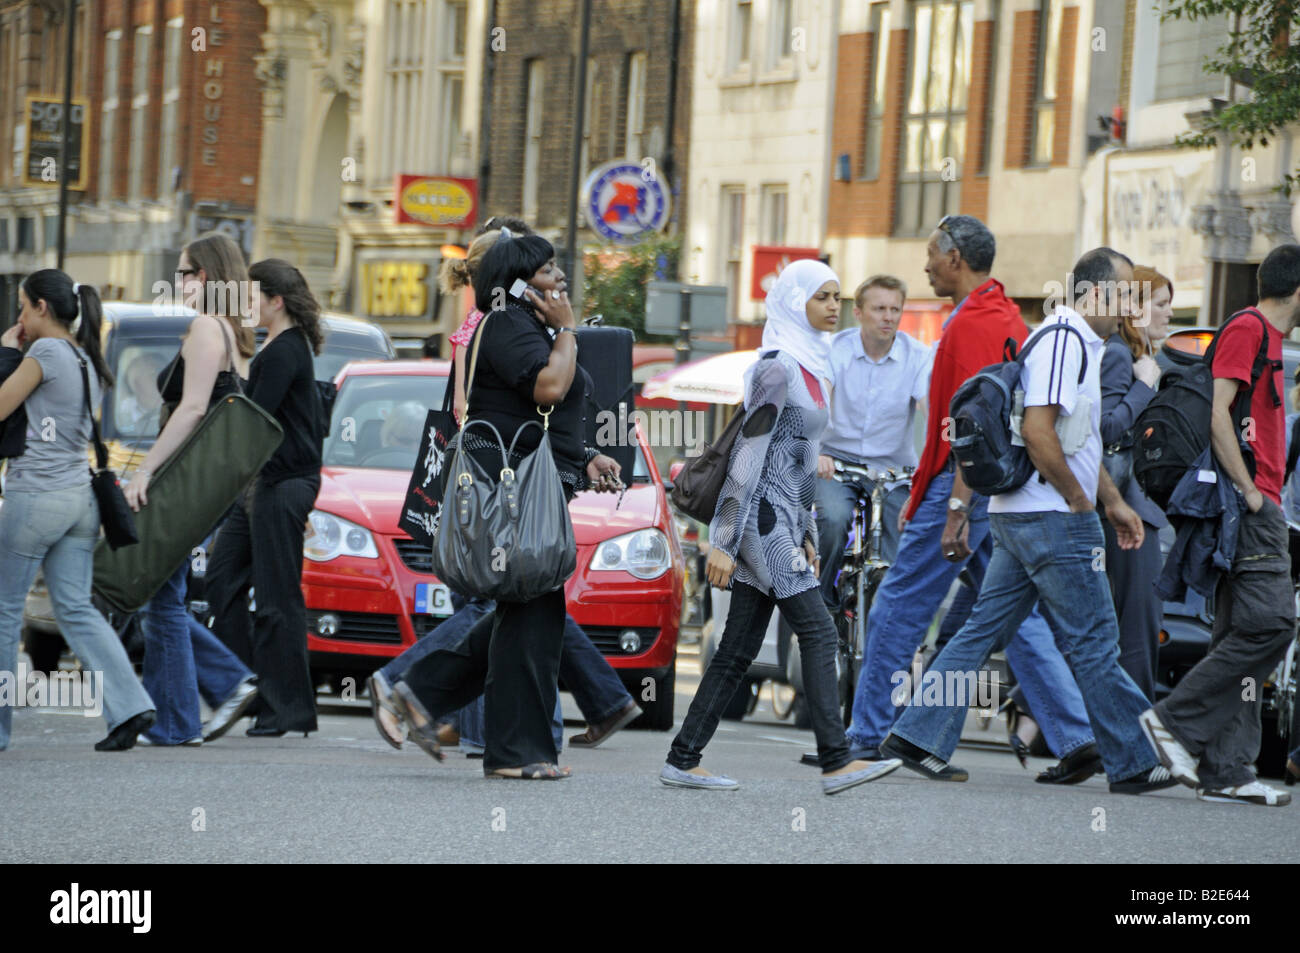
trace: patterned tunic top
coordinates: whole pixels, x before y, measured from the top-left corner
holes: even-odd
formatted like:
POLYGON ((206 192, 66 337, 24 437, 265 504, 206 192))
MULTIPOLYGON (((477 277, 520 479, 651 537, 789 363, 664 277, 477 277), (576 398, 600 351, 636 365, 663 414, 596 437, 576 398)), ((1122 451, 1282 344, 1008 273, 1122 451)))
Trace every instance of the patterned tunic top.
POLYGON ((802 542, 806 539, 817 545, 816 524, 811 515, 815 489, 817 454, 829 413, 811 394, 800 365, 787 354, 777 352, 760 360, 753 369, 744 406, 745 420, 735 442, 709 534, 710 543, 737 561, 733 578, 781 599, 818 587, 819 581, 803 552, 802 542))

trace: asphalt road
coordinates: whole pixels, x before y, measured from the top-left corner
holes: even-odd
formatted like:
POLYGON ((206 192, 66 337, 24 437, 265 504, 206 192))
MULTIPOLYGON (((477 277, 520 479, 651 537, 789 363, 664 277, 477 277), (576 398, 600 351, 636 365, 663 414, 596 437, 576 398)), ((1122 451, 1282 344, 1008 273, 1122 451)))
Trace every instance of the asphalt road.
MULTIPOLYGON (((10 749, 0 754, 0 781, 4 810, 0 833, 0 863, 274 862, 821 862, 1251 863, 1295 861, 1300 855, 1300 803, 1279 809, 1201 803, 1184 787, 1138 798, 1109 795, 1102 777, 1064 789, 1037 786, 1009 753, 988 745, 963 746, 953 760, 971 770, 967 784, 935 783, 902 771, 830 799, 821 793, 816 770, 796 763, 813 736, 774 719, 765 701, 745 723, 726 722, 706 752, 705 766, 742 781, 736 793, 668 789, 656 780, 671 734, 625 731, 595 751, 565 750, 575 777, 559 783, 486 781, 479 762, 454 752, 440 765, 414 747, 395 752, 376 736, 365 702, 341 703, 322 696, 320 731, 309 738, 249 739, 240 725, 226 738, 199 748, 137 748, 125 754, 97 754, 90 746, 106 732, 102 720, 47 710, 18 710, 10 749)), ((679 723, 699 679, 696 659, 684 654, 679 664, 677 714, 679 723)), ((577 713, 566 695, 566 715, 577 713)))

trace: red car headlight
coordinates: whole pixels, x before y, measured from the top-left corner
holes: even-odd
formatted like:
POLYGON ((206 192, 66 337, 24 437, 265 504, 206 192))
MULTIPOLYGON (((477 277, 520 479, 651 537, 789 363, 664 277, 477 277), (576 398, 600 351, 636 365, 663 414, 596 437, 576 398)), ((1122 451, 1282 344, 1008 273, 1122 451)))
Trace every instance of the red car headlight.
POLYGON ((639 579, 648 580, 662 575, 671 568, 671 550, 666 536, 657 529, 644 529, 607 540, 597 546, 589 565, 589 572, 621 571, 629 573, 639 579))
POLYGON ((344 555, 366 558, 378 558, 379 554, 372 535, 367 529, 335 515, 318 510, 312 510, 308 519, 313 532, 304 541, 304 557, 314 562, 325 562, 344 555))

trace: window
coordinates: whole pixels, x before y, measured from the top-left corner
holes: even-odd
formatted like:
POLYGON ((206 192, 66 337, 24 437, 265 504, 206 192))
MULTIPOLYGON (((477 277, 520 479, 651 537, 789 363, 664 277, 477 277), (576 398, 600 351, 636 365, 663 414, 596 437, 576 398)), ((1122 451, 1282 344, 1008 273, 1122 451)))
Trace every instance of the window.
POLYGON ((863 179, 878 179, 884 122, 884 112, 887 90, 890 12, 888 3, 877 3, 872 5, 870 13, 870 29, 872 37, 870 99, 866 123, 862 173, 863 179))
POLYGON ((164 68, 157 196, 161 198, 170 195, 173 190, 174 168, 176 164, 178 128, 177 117, 180 95, 180 61, 182 45, 182 19, 177 18, 167 22, 164 51, 164 68))
POLYGON ((787 202, 788 190, 786 184, 762 186, 760 212, 760 243, 767 245, 782 245, 786 244, 787 224, 787 202))
POLYGON ((16 252, 35 252, 35 217, 24 216, 17 219, 17 233, 16 252))
POLYGON ((1040 7, 1038 49, 1038 71, 1034 107, 1031 164, 1042 165, 1050 164, 1053 157, 1054 128, 1059 60, 1059 43, 1063 2, 1059 0, 1041 0, 1040 7))
POLYGON ((748 70, 750 64, 752 31, 752 0, 733 0, 733 6, 727 60, 729 74, 748 70))
POLYGON ((966 130, 967 91, 969 87, 974 5, 973 0, 915 0, 912 4, 913 27, 910 34, 909 81, 906 89, 901 171, 899 177, 896 233, 903 235, 924 235, 944 215, 958 212, 966 130))
POLYGON ((115 130, 120 82, 120 62, 121 30, 113 30, 105 34, 103 102, 101 107, 98 196, 101 202, 109 201, 114 195, 115 130))
POLYGON ((770 0, 769 13, 769 38, 767 64, 768 69, 775 69, 790 66, 793 55, 793 0, 770 0))
POLYGON ((0 252, 5 252, 9 251, 9 221, 7 217, 0 217, 0 252))
POLYGON ((741 291, 741 275, 744 241, 744 204, 745 194, 743 186, 723 186, 721 200, 721 237, 722 269, 728 296, 728 315, 734 321, 738 315, 741 291))
POLYGON ((538 213, 538 200, 540 176, 540 164, 544 86, 544 62, 540 59, 531 59, 527 68, 527 105, 525 139, 522 209, 525 220, 535 220, 538 213))
POLYGON ((152 26, 145 26, 135 29, 134 46, 129 160, 129 195, 133 200, 142 197, 143 191, 144 171, 146 163, 146 137, 148 132, 149 78, 150 47, 152 40, 152 26))
POLYGON ((452 0, 444 4, 441 49, 438 68, 441 89, 439 141, 439 155, 441 166, 445 171, 451 171, 453 158, 460 153, 462 129, 467 18, 467 3, 462 0, 452 0))
POLYGON ((626 116, 625 155, 630 158, 637 159, 646 156, 645 111, 647 57, 645 51, 629 54, 627 67, 628 75, 626 116))
MULTIPOLYGON (((12 22, 4 21, 0 23, 0 90, 14 90, 18 88, 17 76, 16 27, 12 22)), ((19 120, 14 95, 0 95, 0 129, 14 129, 19 120)), ((16 151, 13 155, 13 163, 6 161, 7 157, 0 153, 0 184, 6 183, 13 177, 21 173, 21 156, 16 151)), ((0 218, 0 225, 4 225, 4 220, 0 218)), ((7 250, 7 244, 1 250, 7 250)), ((17 146, 16 140, 12 145, 17 146)))
MULTIPOLYGON (((1218 47, 1227 39, 1230 28, 1230 21, 1226 17, 1221 19, 1193 21, 1182 19, 1158 22, 1158 35, 1155 97, 1156 101, 1221 95, 1224 87, 1224 77, 1204 72, 1203 65, 1207 59, 1217 54, 1218 47)), ((1164 13, 1167 3, 1160 2, 1160 12, 1164 13)))
POLYGON ((56 213, 48 213, 43 216, 44 248, 47 250, 53 250, 57 248, 58 223, 58 217, 56 213))
POLYGON ((387 8, 385 58, 385 94, 382 100, 384 111, 377 179, 387 185, 396 173, 422 170, 426 154, 422 147, 432 125, 422 118, 429 115, 431 104, 425 101, 425 70, 424 51, 429 45, 428 0, 389 0, 387 8))

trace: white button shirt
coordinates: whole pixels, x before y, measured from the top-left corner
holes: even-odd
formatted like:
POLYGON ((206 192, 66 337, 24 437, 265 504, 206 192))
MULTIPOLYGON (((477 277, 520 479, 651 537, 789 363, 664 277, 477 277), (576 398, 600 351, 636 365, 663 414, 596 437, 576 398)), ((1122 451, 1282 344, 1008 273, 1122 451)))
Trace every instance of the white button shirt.
POLYGON ((844 461, 877 467, 916 466, 918 461, 914 442, 913 425, 917 403, 927 397, 933 352, 903 331, 898 331, 887 355, 878 361, 869 358, 863 346, 860 326, 835 333, 831 344, 830 363, 833 385, 829 422, 822 441, 821 453, 844 461))

